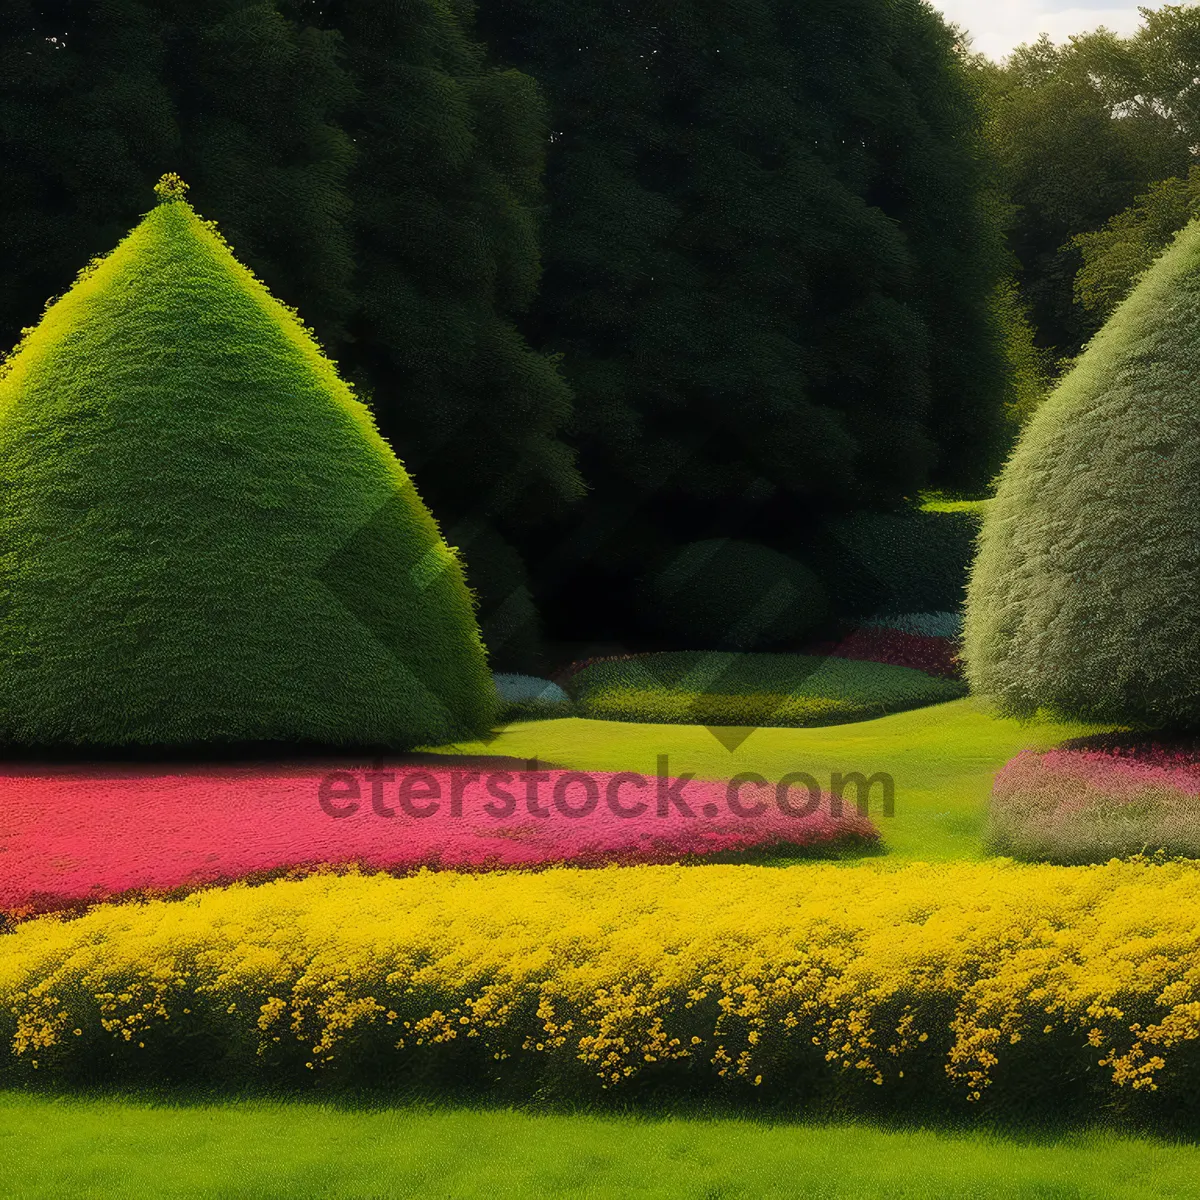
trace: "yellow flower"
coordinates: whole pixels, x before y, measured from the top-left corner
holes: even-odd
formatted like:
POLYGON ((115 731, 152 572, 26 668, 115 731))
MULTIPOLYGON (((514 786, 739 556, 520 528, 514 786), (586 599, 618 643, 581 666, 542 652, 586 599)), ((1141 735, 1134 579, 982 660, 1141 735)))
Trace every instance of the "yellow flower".
POLYGON ((310 1047, 314 1071, 351 1043, 373 1055, 418 1056, 463 1035, 494 1063, 535 1053, 584 1067, 605 1087, 671 1060, 694 1059, 730 1080, 789 1079, 789 1066, 823 1054, 830 1071, 858 1070, 866 1082, 887 1086, 877 1061, 939 1060, 967 1098, 979 1099, 1003 1056, 1030 1039, 1078 1052, 1081 1064, 1099 1048, 1112 1085, 1154 1091, 1172 1059, 1193 1070, 1200 1056, 1200 870, 1187 863, 1117 863, 1081 868, 1022 866, 1005 862, 902 865, 871 862, 847 866, 810 864, 780 870, 745 866, 607 868, 466 876, 427 872, 403 879, 352 873, 211 890, 177 901, 99 907, 78 918, 26 920, 0 936, 0 1013, 7 1014, 15 1059, 33 1064, 49 1046, 66 1062, 85 1027, 152 1047, 179 1014, 221 1014, 220 1033, 243 1031, 248 1071, 278 1039, 310 1047))

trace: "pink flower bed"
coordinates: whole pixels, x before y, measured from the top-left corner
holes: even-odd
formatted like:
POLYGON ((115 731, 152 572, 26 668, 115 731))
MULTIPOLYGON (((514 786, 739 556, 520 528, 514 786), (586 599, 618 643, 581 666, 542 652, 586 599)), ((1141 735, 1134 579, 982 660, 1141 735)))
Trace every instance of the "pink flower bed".
POLYGON ((961 674, 957 657, 957 644, 954 639, 921 635, 881 627, 862 627, 837 640, 824 641, 804 650, 809 654, 844 658, 912 668, 936 676, 959 678, 961 674))
POLYGON ((772 787, 746 784, 730 799, 725 783, 663 780, 630 774, 580 773, 488 763, 475 769, 406 763, 374 768, 361 766, 154 767, 0 771, 0 912, 21 916, 142 892, 163 892, 324 866, 409 871, 424 867, 463 869, 664 862, 772 847, 825 847, 844 840, 877 841, 876 828, 852 809, 834 816, 828 795, 790 792, 783 812, 772 787))
POLYGON ((986 840, 993 851, 1030 861, 1069 863, 1100 862, 1141 853, 1200 857, 1200 753, 1193 749, 1148 743, 1066 747, 1043 752, 1026 751, 1009 762, 995 777, 986 840))

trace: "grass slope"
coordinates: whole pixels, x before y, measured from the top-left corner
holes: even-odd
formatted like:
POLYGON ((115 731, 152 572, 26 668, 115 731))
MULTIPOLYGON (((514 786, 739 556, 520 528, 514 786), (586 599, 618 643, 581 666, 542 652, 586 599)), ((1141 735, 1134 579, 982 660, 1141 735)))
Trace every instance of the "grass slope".
POLYGON ((968 698, 855 724, 809 729, 758 728, 731 750, 708 729, 698 726, 595 721, 578 718, 510 725, 489 742, 463 743, 446 751, 501 754, 584 770, 628 770, 654 773, 659 756, 665 755, 670 776, 691 772, 704 779, 726 779, 749 770, 776 781, 788 772, 807 771, 826 786, 833 771, 891 774, 895 782, 895 816, 887 819, 871 809, 888 852, 919 860, 976 859, 983 857, 982 838, 993 775, 1007 760, 1025 748, 1048 748, 1067 738, 1096 731, 1096 726, 1048 722, 1026 723, 995 716, 982 702, 968 698))
POLYGON ((274 299, 186 203, 176 200, 160 204, 106 257, 86 268, 0 371, 0 743, 43 745, 155 745, 278 740, 405 747, 484 731, 496 701, 461 567, 389 446, 295 315, 274 299))
POLYGON ((619 1117, 532 1115, 509 1111, 362 1110, 267 1102, 170 1107, 119 1099, 50 1099, 3 1092, 0 1102, 0 1191, 10 1200, 60 1197, 175 1200, 250 1200, 270 1196, 349 1197, 638 1196, 680 1200, 720 1197, 903 1197, 922 1198, 1055 1196, 1112 1200, 1194 1196, 1200 1171, 1200 1147, 1091 1131, 1057 1138, 1020 1139, 985 1133, 961 1134, 927 1129, 887 1130, 857 1124, 771 1125, 745 1120, 632 1119, 619 1117))
POLYGON ((991 502, 990 498, 976 499, 961 499, 943 496, 939 494, 931 494, 923 498, 920 508, 924 511, 946 513, 962 512, 977 515, 981 520, 985 515, 991 502))

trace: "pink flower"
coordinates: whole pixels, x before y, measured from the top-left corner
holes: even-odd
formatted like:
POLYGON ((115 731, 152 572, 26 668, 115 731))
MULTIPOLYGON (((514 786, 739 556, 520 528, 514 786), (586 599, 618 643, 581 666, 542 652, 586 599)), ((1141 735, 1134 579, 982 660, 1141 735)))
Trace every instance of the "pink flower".
POLYGON ((1139 743, 1064 747, 1043 752, 1026 751, 1012 759, 996 776, 991 800, 987 840, 992 850, 1022 858, 1066 863, 1098 861, 1145 852, 1200 856, 1200 753, 1150 742, 1139 743))
POLYGON ((694 780, 674 789, 687 811, 671 798, 671 782, 645 776, 544 770, 535 774, 517 767, 417 766, 410 762, 371 768, 359 764, 177 768, 9 769, 0 774, 0 910, 23 915, 140 891, 165 891, 322 866, 349 866, 405 872, 428 866, 468 870, 574 864, 666 862, 773 846, 822 847, 846 838, 877 839, 875 826, 852 810, 834 816, 828 796, 788 798, 794 816, 781 811, 772 788, 746 784, 734 798, 744 816, 730 806, 725 783, 694 780), (668 796, 660 817, 661 792, 668 796))

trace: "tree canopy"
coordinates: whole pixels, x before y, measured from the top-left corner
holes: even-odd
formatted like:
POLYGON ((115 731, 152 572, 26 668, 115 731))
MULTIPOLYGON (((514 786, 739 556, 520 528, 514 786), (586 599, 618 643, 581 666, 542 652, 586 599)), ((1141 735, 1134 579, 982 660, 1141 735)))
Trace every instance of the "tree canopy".
MULTIPOLYGON (((178 169, 271 291, 306 314, 323 345, 371 409, 465 557, 487 630, 518 670, 537 639, 531 593, 561 610, 564 633, 591 595, 575 568, 615 569, 629 599, 632 580, 696 539, 729 536, 787 549, 824 511, 895 505, 927 484, 981 486, 999 460, 1019 310, 996 290, 1004 269, 981 134, 977 86, 952 32, 923 0, 861 0, 800 6, 775 0, 737 4, 428 0, 409 5, 367 0, 114 0, 101 6, 17 0, 0 12, 0 235, 11 267, 0 286, 0 337, 10 338, 68 285, 75 265, 113 244, 138 217, 146 187, 164 170, 178 169), (539 567, 531 586, 521 558, 539 567)), ((601 588, 595 602, 616 612, 623 602, 601 588)))
POLYGON ((1048 38, 1020 47, 1000 66, 975 58, 987 113, 987 139, 998 161, 1002 188, 1011 204, 1009 246, 1019 263, 1021 297, 1030 310, 1038 346, 1061 358, 1073 357, 1104 321, 1099 309, 1076 303, 1075 279, 1084 259, 1080 235, 1099 230, 1160 179, 1186 175, 1200 138, 1192 81, 1200 67, 1200 10, 1193 6, 1167 6, 1157 11, 1143 10, 1144 25, 1129 38, 1102 29, 1055 46, 1048 38))
POLYGON ((1077 235, 1074 241, 1080 252, 1082 262, 1075 279, 1075 297, 1081 308, 1100 318, 1106 318, 1129 292, 1136 281, 1181 229, 1200 213, 1200 166, 1193 166, 1185 178, 1173 177, 1158 182, 1099 230, 1077 235))
MULTIPOLYGON (((614 7, 595 0, 489 0, 479 6, 480 29, 501 60, 540 80, 552 114, 543 284, 523 326, 534 345, 563 353, 563 369, 576 394, 575 435, 591 491, 572 549, 587 569, 647 559, 712 532, 780 544, 824 508, 893 503, 932 480, 983 483, 995 467, 1006 387, 1004 353, 992 299, 1004 265, 998 230, 983 196, 985 169, 974 86, 949 28, 923 3, 874 0, 803 7, 771 0, 735 5, 652 3, 614 7)), ((561 575, 561 553, 547 573, 561 575)))

